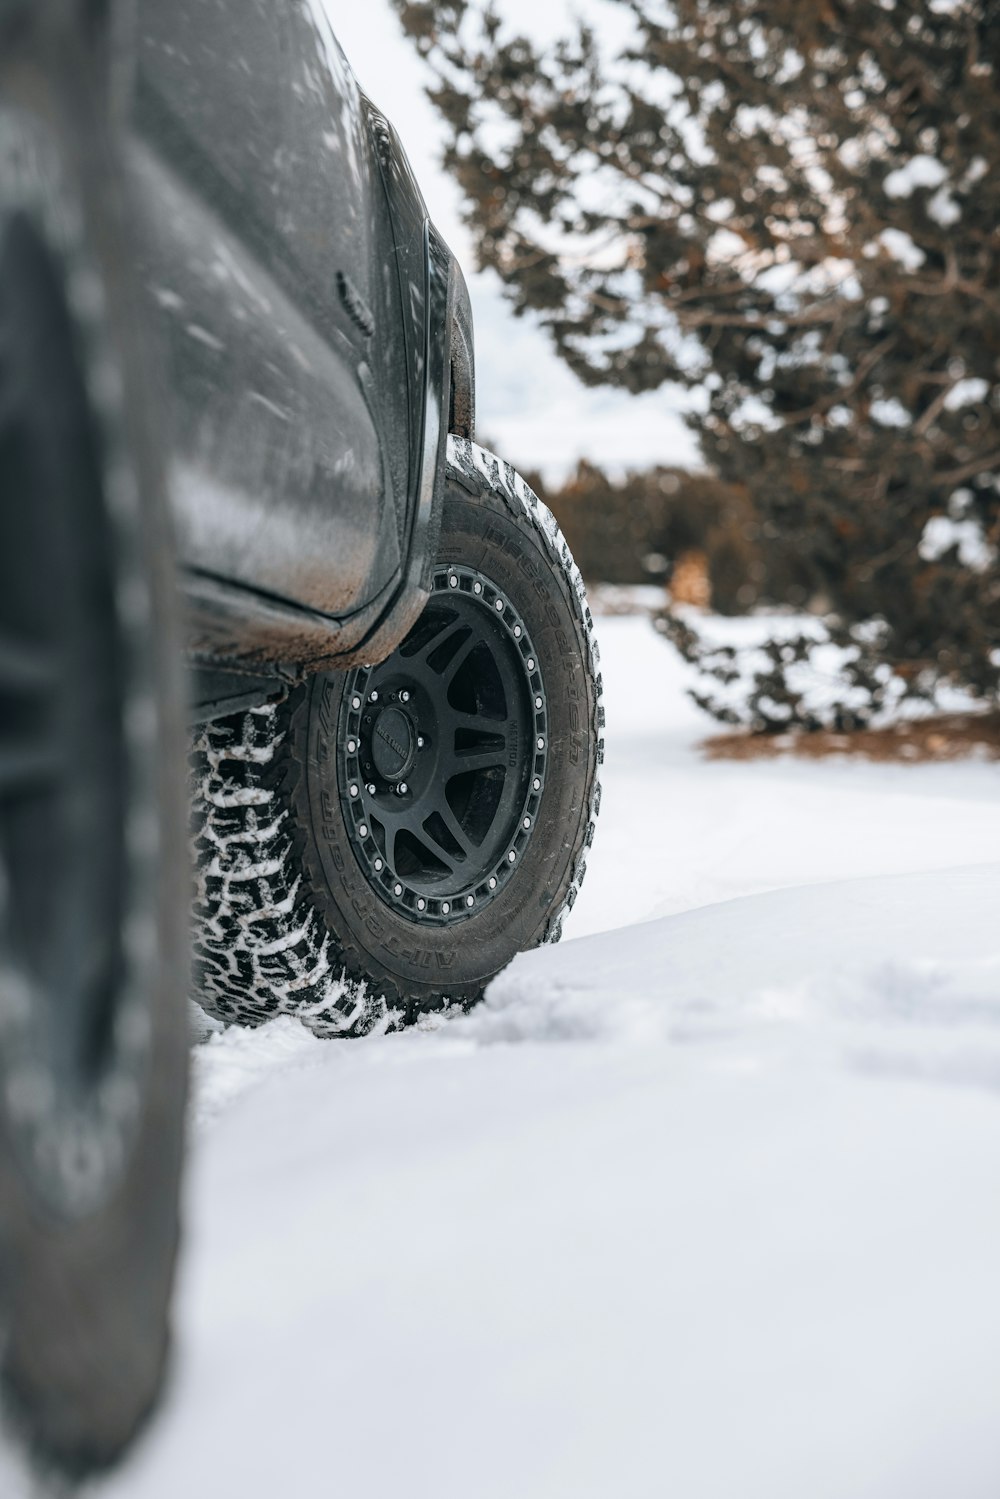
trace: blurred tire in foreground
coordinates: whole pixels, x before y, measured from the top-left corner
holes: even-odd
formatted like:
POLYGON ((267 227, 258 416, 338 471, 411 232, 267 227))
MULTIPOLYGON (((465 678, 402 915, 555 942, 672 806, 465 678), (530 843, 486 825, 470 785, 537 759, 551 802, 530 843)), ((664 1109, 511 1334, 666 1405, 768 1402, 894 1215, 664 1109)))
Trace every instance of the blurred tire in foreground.
POLYGON ((5 1403, 34 1450, 65 1470, 83 1472, 115 1460, 157 1398, 168 1344, 167 1313, 175 1259, 186 1074, 184 813, 172 565, 156 444, 152 439, 120 183, 102 101, 100 28, 84 29, 94 7, 9 4, 0 4, 0 1278, 5 1403))

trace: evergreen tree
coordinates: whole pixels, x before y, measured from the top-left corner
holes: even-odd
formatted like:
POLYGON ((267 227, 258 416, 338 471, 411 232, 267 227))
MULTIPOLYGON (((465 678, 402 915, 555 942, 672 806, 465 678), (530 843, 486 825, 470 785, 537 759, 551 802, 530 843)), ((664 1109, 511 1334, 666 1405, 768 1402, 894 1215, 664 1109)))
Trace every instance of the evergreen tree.
MULTIPOLYGON (((499 11, 472 0, 394 0, 404 25, 434 69, 432 96, 448 124, 447 164, 462 186, 481 264, 497 271, 518 313, 531 312, 581 379, 645 392, 673 381, 694 391, 692 416, 706 459, 725 483, 747 488, 766 525, 799 550, 829 601, 834 634, 865 656, 891 669, 894 688, 927 695, 948 680, 994 700, 1000 688, 1000 222, 1000 2, 985 0, 607 0, 602 10, 618 24, 598 30, 585 26, 544 52, 505 26, 499 11), (601 37, 625 32, 627 40, 610 48, 601 37)), ((679 643, 697 659, 697 638, 680 630, 679 643)), ((887 697, 884 672, 869 708, 887 697)), ((854 693, 852 715, 867 716, 854 693)))

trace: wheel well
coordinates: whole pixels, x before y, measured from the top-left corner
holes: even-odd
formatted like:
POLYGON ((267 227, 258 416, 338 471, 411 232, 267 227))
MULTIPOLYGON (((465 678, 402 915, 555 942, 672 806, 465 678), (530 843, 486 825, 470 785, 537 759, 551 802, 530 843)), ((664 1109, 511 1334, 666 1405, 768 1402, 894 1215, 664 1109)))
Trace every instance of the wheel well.
POLYGON ((449 432, 473 440, 475 433, 475 379, 474 348, 470 309, 462 305, 464 299, 458 299, 451 321, 449 432))

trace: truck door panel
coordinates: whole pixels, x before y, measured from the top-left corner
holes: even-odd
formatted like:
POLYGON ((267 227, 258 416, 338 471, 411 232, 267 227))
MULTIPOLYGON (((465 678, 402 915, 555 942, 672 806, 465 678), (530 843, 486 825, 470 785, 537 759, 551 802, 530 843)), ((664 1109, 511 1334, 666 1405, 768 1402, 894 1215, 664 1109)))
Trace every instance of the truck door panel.
POLYGON ((371 283, 371 215, 364 211, 373 189, 353 82, 334 45, 323 40, 298 0, 138 0, 133 177, 142 201, 143 272, 166 354, 174 397, 173 486, 183 560, 189 565, 326 613, 344 616, 380 592, 399 570, 396 479, 385 458, 377 394, 371 373, 375 312, 385 298, 371 283))

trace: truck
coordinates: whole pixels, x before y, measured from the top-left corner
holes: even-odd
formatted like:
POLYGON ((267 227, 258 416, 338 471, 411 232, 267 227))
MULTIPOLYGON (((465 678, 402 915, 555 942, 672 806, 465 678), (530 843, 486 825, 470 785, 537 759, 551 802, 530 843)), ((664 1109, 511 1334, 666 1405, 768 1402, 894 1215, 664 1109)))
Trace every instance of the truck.
POLYGON ((154 1406, 167 1358, 184 1139, 189 994, 222 1023, 256 1025, 284 1013, 331 1037, 408 1024, 428 1010, 469 1007, 516 952, 558 938, 583 876, 598 809, 603 720, 597 649, 582 582, 551 514, 512 467, 476 444, 474 321, 462 269, 434 227, 396 132, 356 83, 319 0, 0 0, 0 1278, 4 1404, 31 1444, 66 1471, 87 1472, 117 1460, 154 1406))

